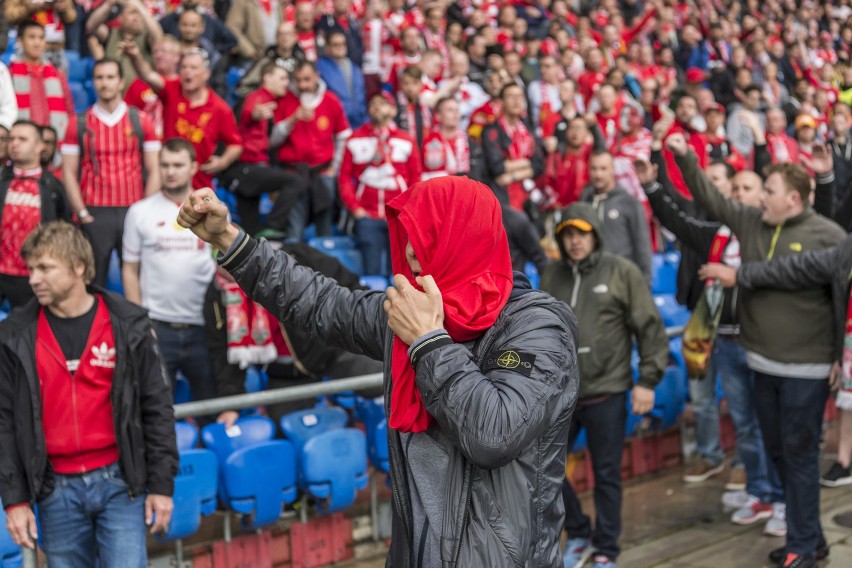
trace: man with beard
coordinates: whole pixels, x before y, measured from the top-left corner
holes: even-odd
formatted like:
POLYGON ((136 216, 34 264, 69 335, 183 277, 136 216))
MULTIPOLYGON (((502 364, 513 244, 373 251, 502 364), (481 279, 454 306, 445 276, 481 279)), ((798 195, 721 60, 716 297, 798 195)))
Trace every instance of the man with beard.
POLYGON ((706 168, 708 161, 705 137, 693 128, 692 123, 698 114, 698 108, 696 99, 690 95, 682 95, 677 101, 673 120, 669 119, 671 125, 663 138, 663 154, 672 184, 681 194, 687 197, 691 196, 690 190, 687 186, 680 171, 676 166, 674 156, 665 144, 668 138, 677 133, 684 135, 691 149, 695 152, 700 169, 706 168))

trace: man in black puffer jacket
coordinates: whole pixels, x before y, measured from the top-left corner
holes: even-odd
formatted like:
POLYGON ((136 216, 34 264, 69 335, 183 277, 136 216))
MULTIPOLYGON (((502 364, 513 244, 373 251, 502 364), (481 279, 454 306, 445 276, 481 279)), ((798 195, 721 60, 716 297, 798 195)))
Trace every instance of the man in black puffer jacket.
POLYGON ((465 178, 445 177, 417 184, 387 205, 395 287, 385 293, 347 290, 227 224, 227 210, 209 189, 196 190, 180 211, 178 222, 227 253, 218 260, 249 295, 291 326, 301 327, 320 340, 383 361, 393 500, 393 537, 387 565, 395 567, 560 567, 559 537, 565 512, 559 494, 564 476, 569 422, 577 396, 576 322, 567 305, 532 289, 521 273, 513 274, 499 203, 488 187, 465 178))

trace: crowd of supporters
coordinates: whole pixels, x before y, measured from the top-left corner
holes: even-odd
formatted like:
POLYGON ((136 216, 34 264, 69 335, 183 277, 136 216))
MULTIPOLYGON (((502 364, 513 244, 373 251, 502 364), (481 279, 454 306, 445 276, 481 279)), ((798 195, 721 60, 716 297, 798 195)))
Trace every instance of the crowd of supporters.
MULTIPOLYGON (((280 384, 370 365, 327 351, 274 324, 212 261, 210 247, 170 221, 192 188, 213 187, 235 195, 235 218, 249 234, 276 239, 323 273, 348 276, 299 248, 309 226, 320 237, 342 231, 356 239, 366 275, 389 275, 390 257, 386 204, 413 184, 440 176, 465 175, 489 185, 500 201, 516 270, 531 262, 545 275, 549 264, 572 261, 563 244, 562 210, 577 201, 589 203, 595 212, 595 247, 632 261, 650 284, 653 252, 676 246, 682 250, 677 299, 694 309, 708 277, 731 280, 712 266, 770 259, 776 254, 830 248, 852 228, 852 2, 848 0, 429 0, 6 0, 0 12, 0 48, 9 64, 0 64, 0 299, 19 306, 32 296, 20 246, 35 225, 59 218, 78 223, 94 247, 97 284, 104 285, 114 251, 123 257, 122 277, 127 298, 146 307, 155 323, 170 373, 187 375, 198 398, 235 392, 227 364, 274 363, 280 384), (95 60, 83 82, 95 104, 75 100, 67 76, 81 56, 95 60), (783 240, 809 211, 819 215, 793 243, 783 240), (789 203, 775 197, 774 175, 798 190, 789 203), (210 343, 222 340, 228 360, 210 363, 210 343), (803 166, 807 181, 784 167, 788 163, 803 166), (764 244, 761 222, 776 233, 764 244), (262 197, 272 199, 271 211, 260 212, 262 197), (762 218, 740 213, 762 209, 762 218)), ((828 552, 812 512, 814 476, 795 477, 784 439, 766 440, 770 413, 791 411, 783 401, 771 409, 758 409, 753 387, 736 390, 744 380, 766 385, 770 377, 818 378, 847 352, 823 337, 821 351, 793 341, 790 350, 762 346, 778 319, 766 318, 767 303, 734 293, 723 314, 714 359, 732 403, 739 451, 725 500, 741 525, 768 519, 767 534, 793 534, 781 564, 828 552)), ((701 482, 724 471, 718 431, 718 404, 706 381, 692 381, 691 394, 698 421, 698 457, 684 479, 701 482)), ((851 483, 852 419, 835 465, 824 479, 825 484, 851 483)), ((813 318, 815 304, 833 318, 823 290, 801 306, 784 304, 790 317, 813 318)), ((586 557, 591 541, 586 536, 571 544, 586 557)), ((852 370, 837 368, 831 377, 845 375, 852 400, 852 370)), ((834 337, 842 345, 845 326, 834 337)))

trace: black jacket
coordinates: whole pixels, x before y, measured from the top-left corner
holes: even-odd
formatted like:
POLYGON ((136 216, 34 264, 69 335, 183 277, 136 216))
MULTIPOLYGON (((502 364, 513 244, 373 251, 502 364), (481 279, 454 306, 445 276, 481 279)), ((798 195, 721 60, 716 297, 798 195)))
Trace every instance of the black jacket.
MULTIPOLYGON (((63 185, 53 174, 44 170, 38 182, 41 199, 41 222, 45 223, 56 220, 71 221, 71 208, 63 185)), ((3 210, 6 200, 8 189, 15 176, 12 167, 2 169, 0 173, 0 219, 2 219, 3 210)))
MULTIPOLYGON (((145 492, 171 496, 178 467, 171 388, 162 368, 156 343, 146 311, 117 295, 91 286, 89 291, 103 296, 109 313, 117 351, 111 396, 120 467, 131 495, 141 495, 145 492)), ((47 456, 42 421, 41 396, 35 361, 36 330, 40 307, 35 299, 14 310, 0 325, 0 495, 4 504, 33 503, 50 494, 54 486, 53 472, 47 456)))
MULTIPOLYGON (((660 182, 643 188, 646 194, 655 216, 665 228, 673 233, 681 244, 681 261, 678 272, 678 300, 693 311, 704 288, 704 282, 698 277, 697 272, 701 265, 707 262, 716 235, 722 226, 719 222, 702 218, 696 210, 695 203, 682 196, 671 184, 667 175, 665 162, 658 151, 653 153, 652 160, 658 167, 658 178, 660 182)), ((728 333, 738 333, 739 326, 736 311, 737 289, 726 289, 720 323, 720 330, 727 329, 728 333)))
MULTIPOLYGON (((562 563, 558 542, 565 516, 560 493, 565 474, 568 429, 578 390, 576 319, 566 305, 541 292, 532 291, 522 275, 515 274, 515 290, 496 321, 475 344, 446 343, 416 359, 416 385, 436 425, 425 432, 404 437, 431 436, 446 440, 447 464, 442 523, 439 527, 442 567, 554 567, 562 563), (527 365, 516 370, 496 362, 501 355, 512 352, 526 357, 527 365)), ((374 291, 350 291, 298 264, 290 256, 241 234, 228 256, 219 259, 249 296, 277 315, 287 325, 301 328, 315 338, 385 362, 385 402, 390 404, 392 335, 383 306, 385 293, 374 291)), ((420 543, 412 541, 414 508, 408 488, 409 472, 424 468, 424 460, 404 455, 402 433, 388 429, 393 501, 393 536, 387 564, 396 568, 419 566, 417 553, 420 543)))
MULTIPOLYGON (((482 149, 485 167, 484 172, 487 186, 491 187, 501 204, 505 205, 509 203, 507 188, 499 185, 495 179, 505 172, 505 161, 509 159, 509 148, 511 144, 511 140, 498 121, 485 127, 482 133, 482 149)), ((531 162, 534 179, 544 174, 544 159, 540 139, 535 138, 535 147, 531 162)), ((525 121, 526 128, 533 134, 535 130, 525 121)))
POLYGON ((783 256, 767 261, 746 263, 740 268, 737 275, 737 283, 741 286, 752 289, 771 288, 790 291, 796 291, 808 288, 819 288, 830 284, 834 315, 835 331, 834 338, 835 360, 841 361, 847 321, 847 310, 850 294, 850 271, 852 271, 852 235, 834 247, 820 251, 809 251, 796 255, 783 256))

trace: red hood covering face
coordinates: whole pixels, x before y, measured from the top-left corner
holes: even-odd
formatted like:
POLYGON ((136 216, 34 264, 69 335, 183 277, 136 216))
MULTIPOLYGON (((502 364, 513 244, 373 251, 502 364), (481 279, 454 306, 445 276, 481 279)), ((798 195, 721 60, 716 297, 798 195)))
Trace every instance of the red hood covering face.
MULTIPOLYGON (((507 302, 513 286, 512 265, 499 202, 487 186, 464 177, 448 176, 414 184, 411 188, 388 204, 388 223, 393 273, 405 276, 417 290, 422 290, 415 280, 406 258, 405 251, 409 239, 422 268, 421 276, 431 275, 441 292, 444 306, 444 327, 455 342, 472 341, 493 325, 507 302)), ((407 354, 408 346, 395 336, 392 354, 392 386, 390 426, 400 431, 419 432, 426 430, 432 421, 426 410, 415 384, 415 374, 407 354)))

